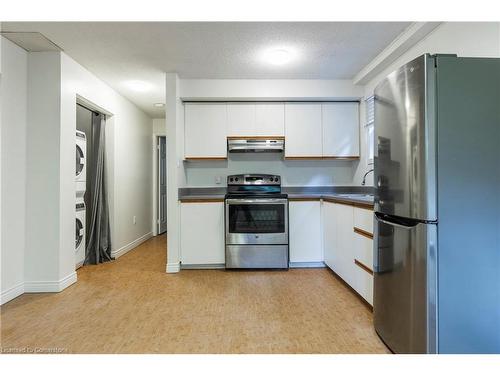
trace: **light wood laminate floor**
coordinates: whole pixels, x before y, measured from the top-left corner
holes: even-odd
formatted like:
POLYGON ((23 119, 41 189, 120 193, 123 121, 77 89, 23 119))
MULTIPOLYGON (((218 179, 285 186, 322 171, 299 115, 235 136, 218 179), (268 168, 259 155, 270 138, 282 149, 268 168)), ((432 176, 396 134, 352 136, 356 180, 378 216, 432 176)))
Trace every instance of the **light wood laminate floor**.
POLYGON ((327 269, 294 269, 287 271, 254 271, 184 270, 176 274, 166 274, 166 236, 159 236, 148 241, 113 262, 95 266, 86 266, 78 270, 78 282, 60 293, 24 294, 1 307, 1 345, 4 350, 45 349, 57 348, 66 353, 388 353, 387 349, 377 336, 372 325, 372 313, 354 294, 327 269))

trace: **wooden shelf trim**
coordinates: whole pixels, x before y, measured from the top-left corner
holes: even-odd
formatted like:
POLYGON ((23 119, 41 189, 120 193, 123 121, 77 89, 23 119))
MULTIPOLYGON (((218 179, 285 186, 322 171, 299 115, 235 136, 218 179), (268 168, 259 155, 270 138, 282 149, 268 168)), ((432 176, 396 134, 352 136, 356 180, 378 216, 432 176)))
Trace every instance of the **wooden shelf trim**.
POLYGON ((356 259, 354 259, 354 263, 359 267, 371 275, 373 275, 373 270, 358 260, 356 259))
POLYGON ((287 160, 359 160, 360 156, 285 156, 284 159, 287 160))
POLYGON ((227 157, 185 157, 185 160, 188 161, 211 161, 209 160, 218 161, 223 161, 227 160, 227 157))
POLYGON ((356 233, 370 239, 373 239, 373 234, 369 232, 354 226, 353 231, 356 233))
POLYGON ((327 202, 340 204, 362 208, 373 211, 373 204, 367 203, 353 202, 347 201, 340 199, 334 198, 329 198, 327 197, 322 199, 327 202))
POLYGON ((321 197, 308 197, 302 198, 299 197, 295 198, 288 198, 289 201, 320 201, 321 199, 321 197))

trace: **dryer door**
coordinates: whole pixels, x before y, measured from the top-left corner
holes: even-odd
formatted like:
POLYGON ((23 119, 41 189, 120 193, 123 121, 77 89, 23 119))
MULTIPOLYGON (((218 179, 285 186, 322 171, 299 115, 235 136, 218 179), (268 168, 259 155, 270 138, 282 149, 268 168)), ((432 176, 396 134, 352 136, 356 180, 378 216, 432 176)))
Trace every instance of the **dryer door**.
POLYGON ((75 233, 75 251, 77 251, 83 239, 84 230, 83 229, 83 225, 82 221, 78 218, 76 218, 75 233))
POLYGON ((78 177, 81 173, 84 167, 84 163, 85 163, 83 151, 82 150, 81 148, 77 143, 76 148, 76 177, 78 177))

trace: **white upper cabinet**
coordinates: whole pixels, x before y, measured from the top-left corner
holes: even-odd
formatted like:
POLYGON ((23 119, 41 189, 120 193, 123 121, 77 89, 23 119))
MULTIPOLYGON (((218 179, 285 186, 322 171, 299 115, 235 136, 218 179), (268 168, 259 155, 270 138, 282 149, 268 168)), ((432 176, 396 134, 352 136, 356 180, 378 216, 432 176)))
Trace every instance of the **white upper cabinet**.
POLYGON ((228 115, 228 136, 244 137, 261 136, 284 136, 284 103, 228 103, 227 107, 228 115))
POLYGON ((256 114, 255 135, 260 136, 284 136, 285 134, 284 126, 285 120, 285 105, 282 103, 258 103, 256 106, 256 114))
POLYGON ((322 142, 323 157, 348 158, 359 157, 360 153, 359 150, 360 146, 359 133, 359 103, 355 102, 336 102, 334 103, 326 103, 322 104, 322 142))
POLYGON ((293 158, 322 157, 322 125, 321 104, 301 103, 287 103, 285 106, 285 158, 293 158))
POLYGON ((253 136, 257 134, 255 134, 256 122, 256 105, 253 103, 230 103, 227 105, 228 127, 228 136, 253 136))
POLYGON ((196 159, 227 158, 227 105, 224 103, 185 103, 185 159, 196 159))

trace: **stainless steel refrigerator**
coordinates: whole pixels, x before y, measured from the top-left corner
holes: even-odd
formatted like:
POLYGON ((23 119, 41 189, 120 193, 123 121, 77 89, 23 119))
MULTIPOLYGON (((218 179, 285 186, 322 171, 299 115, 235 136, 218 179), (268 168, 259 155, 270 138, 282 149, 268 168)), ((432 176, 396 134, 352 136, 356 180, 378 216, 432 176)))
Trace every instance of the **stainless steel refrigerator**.
POLYGON ((375 88, 375 161, 374 290, 374 322, 376 331, 391 350, 397 353, 500 353, 500 58, 460 58, 454 55, 425 55, 417 58, 389 75, 375 88))

